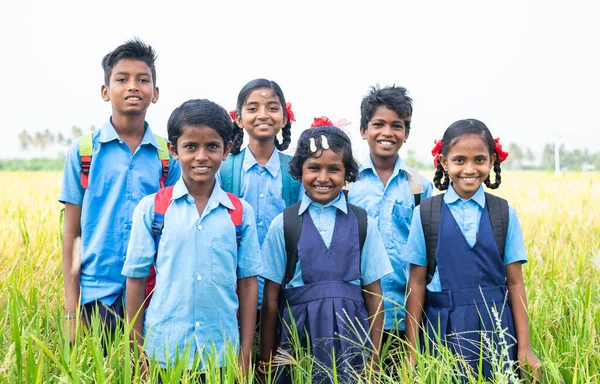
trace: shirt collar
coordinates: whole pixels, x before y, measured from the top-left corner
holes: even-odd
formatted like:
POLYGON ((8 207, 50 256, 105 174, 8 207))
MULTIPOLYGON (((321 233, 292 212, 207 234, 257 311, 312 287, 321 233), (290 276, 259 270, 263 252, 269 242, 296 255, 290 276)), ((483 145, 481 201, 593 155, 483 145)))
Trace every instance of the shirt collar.
MULTIPOLYGON (((398 154, 398 156, 394 166, 394 170, 392 175, 397 175, 401 171, 405 172, 408 175, 412 176, 411 172, 406 164, 398 154)), ((371 169, 374 174, 376 174, 376 170, 373 163, 370 155, 368 155, 364 162, 361 164, 359 172, 367 169, 371 169)))
POLYGON ((344 213, 347 213, 347 208, 346 199, 342 191, 340 191, 335 199, 328 203, 324 205, 313 201, 305 192, 302 197, 298 215, 302 215, 308 208, 311 205, 317 208, 326 208, 332 206, 340 210, 344 213))
MULTIPOLYGON (((112 117, 107 121, 106 121, 101 130, 99 136, 99 143, 106 143, 115 140, 121 140, 116 130, 112 124, 112 117)), ((148 123, 144 121, 144 128, 145 130, 144 135, 140 144, 141 145, 149 144, 154 146, 158 150, 160 150, 160 147, 154 135, 150 129, 148 123)))
MULTIPOLYGON (((234 206, 226 192, 223 191, 219 183, 215 181, 215 184, 212 191, 207 204, 212 208, 217 205, 220 204, 224 206, 228 209, 234 209, 234 206), (216 202, 216 204, 211 202, 216 202)), ((172 201, 183 197, 188 196, 193 199, 188 190, 182 177, 175 183, 173 189, 172 197, 171 199, 172 201)))
POLYGON ((459 200, 465 201, 472 200, 476 203, 482 208, 486 207, 485 206, 485 195, 483 185, 480 185, 479 189, 475 193, 470 199, 462 199, 456 192, 451 183, 444 195, 444 200, 447 204, 451 204, 459 200))
MULTIPOLYGON (((268 171, 272 177, 277 177, 281 167, 280 165, 279 152, 275 148, 265 167, 268 171)), ((244 149, 243 162, 243 169, 245 173, 252 168, 255 164, 260 166, 257 162, 254 156, 250 150, 244 149)))

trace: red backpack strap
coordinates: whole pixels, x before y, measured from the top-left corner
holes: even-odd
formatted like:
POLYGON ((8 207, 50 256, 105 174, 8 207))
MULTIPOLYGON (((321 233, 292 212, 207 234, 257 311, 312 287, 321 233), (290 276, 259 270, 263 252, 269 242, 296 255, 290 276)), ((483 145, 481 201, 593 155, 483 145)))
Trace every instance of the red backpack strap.
POLYGON ((232 193, 226 192, 228 196, 234 207, 234 209, 228 209, 228 212, 235 227, 236 231, 236 241, 238 246, 240 245, 242 237, 242 230, 241 232, 243 213, 243 206, 240 199, 236 195, 232 193))
MULTIPOLYGON (((155 263, 156 261, 156 257, 164 224, 164 216, 171 202, 173 190, 173 185, 165 188, 161 188, 155 195, 154 213, 151 229, 155 240, 155 263)), ((145 307, 149 305, 156 282, 156 272, 154 263, 153 263, 150 270, 150 274, 147 279, 146 290, 146 298, 145 307)))

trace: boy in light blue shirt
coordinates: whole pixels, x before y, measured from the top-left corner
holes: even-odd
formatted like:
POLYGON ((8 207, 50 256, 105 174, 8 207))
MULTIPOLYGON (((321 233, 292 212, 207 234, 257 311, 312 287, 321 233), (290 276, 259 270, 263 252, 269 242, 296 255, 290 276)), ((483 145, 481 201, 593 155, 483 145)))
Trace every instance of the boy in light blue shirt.
POLYGON ((409 233, 413 210, 419 199, 431 196, 432 184, 415 170, 408 167, 399 155, 399 150, 408 138, 410 131, 410 124, 412 116, 412 101, 404 87, 391 86, 383 88, 376 86, 362 99, 360 128, 362 137, 369 145, 370 154, 361 165, 359 179, 353 184, 349 193, 349 202, 365 209, 376 221, 395 273, 385 276, 381 281, 382 290, 385 298, 384 303, 385 312, 384 333, 382 345, 385 345, 391 334, 403 339, 405 327, 405 294, 408 277, 408 264, 401 259, 409 233))
POLYGON ((112 115, 99 131, 74 142, 67 156, 59 201, 65 204, 63 247, 63 264, 65 295, 65 318, 69 321, 70 341, 73 342, 78 308, 81 304, 84 314, 81 319, 88 319, 94 311, 98 310, 102 321, 110 332, 118 325, 118 318, 123 316, 123 297, 125 279, 121 274, 132 224, 131 218, 134 208, 143 197, 157 191, 161 185, 172 185, 180 176, 179 164, 167 155, 166 140, 154 135, 145 121, 147 108, 158 100, 158 89, 156 85, 155 52, 151 47, 138 40, 130 40, 105 56, 102 62, 106 79, 101 89, 102 100, 111 103, 112 115), (73 256, 74 240, 81 236, 82 244, 81 260, 73 256))
POLYGON ((230 117, 223 108, 207 100, 189 100, 173 111, 168 123, 169 149, 182 167, 182 177, 173 188, 170 203, 164 215, 164 224, 157 250, 153 230, 155 195, 143 199, 134 212, 132 234, 123 271, 127 279, 127 314, 130 321, 135 318, 133 337, 144 346, 149 356, 155 358, 163 368, 176 364, 176 356, 186 359, 188 369, 199 370, 208 368, 207 356, 214 349, 220 367, 224 364, 229 345, 239 352, 239 365, 243 375, 249 370, 256 316, 258 284, 256 276, 263 271, 253 208, 248 203, 224 192, 215 180, 215 175, 231 149, 230 117), (156 269, 156 285, 149 305, 145 313, 142 308, 146 295, 146 281, 153 263, 156 269), (240 201, 242 206, 241 241, 236 243, 236 228, 228 211, 234 209, 233 201, 240 201), (239 329, 236 314, 239 309, 239 329))

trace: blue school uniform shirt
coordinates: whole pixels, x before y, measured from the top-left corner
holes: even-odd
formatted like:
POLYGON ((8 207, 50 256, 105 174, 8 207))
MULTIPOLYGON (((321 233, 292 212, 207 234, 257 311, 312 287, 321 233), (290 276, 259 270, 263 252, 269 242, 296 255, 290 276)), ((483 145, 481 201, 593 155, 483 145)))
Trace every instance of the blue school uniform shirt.
MULTIPOLYGON (((363 285, 367 285, 382 278, 393 271, 383 243, 373 219, 368 218, 367 225, 367 232, 361 255, 360 273, 363 281, 363 285)), ((262 248, 263 262, 265 266, 262 277, 282 285, 285 273, 287 257, 285 249, 285 242, 283 226, 283 212, 273 220, 262 248)), ((307 209, 326 246, 330 246, 334 228, 337 209, 347 214, 347 208, 345 196, 340 192, 336 198, 330 203, 323 205, 311 200, 306 193, 303 193, 299 212, 301 216, 307 209)), ((300 266, 301 256, 300 254, 293 277, 285 288, 299 287, 304 285, 300 266)), ((360 280, 351 282, 360 286, 360 280)))
MULTIPOLYGON (((443 198, 469 245, 473 247, 476 241, 482 212, 486 202, 483 184, 470 199, 462 199, 450 185, 443 198)), ((508 229, 505 246, 504 263, 506 265, 516 262, 527 263, 526 251, 521 228, 515 209, 509 205, 508 229)), ((408 263, 423 266, 427 266, 426 244, 420 214, 420 207, 416 207, 414 213, 406 251, 403 255, 408 263)), ((437 266, 434 275, 426 288, 432 292, 440 292, 443 288, 440 281, 437 266)))
POLYGON ((421 195, 422 199, 432 195, 432 183, 419 174, 412 175, 410 171, 399 155, 389 180, 385 186, 377 173, 370 156, 368 156, 360 168, 359 179, 353 183, 349 193, 349 202, 366 210, 369 216, 374 218, 376 222, 394 271, 394 273, 383 278, 381 282, 383 294, 388 300, 384 300, 385 318, 384 329, 388 330, 395 328, 405 330, 405 308, 404 310, 406 284, 408 280, 409 264, 403 260, 400 256, 404 251, 408 236, 414 208, 414 197, 410 190, 408 176, 420 177, 424 190, 421 195))
MULTIPOLYGON (((152 299, 145 315, 144 326, 145 347, 150 356, 154 356, 163 367, 173 363, 178 351, 180 356, 188 346, 189 369, 206 368, 205 353, 210 353, 213 345, 221 365, 230 341, 235 352, 239 346, 239 332, 236 314, 239 305, 236 290, 236 280, 257 275, 262 272, 262 261, 256 233, 256 225, 252 207, 243 200, 242 237, 239 247, 236 243, 235 227, 227 210, 234 208, 230 199, 217 182, 203 212, 200 217, 193 199, 181 178, 174 186, 171 203, 165 214, 164 225, 156 260, 156 284, 152 299), (195 354, 200 356, 200 367, 192 366, 195 354)), ((144 278, 149 275, 150 267, 154 262, 155 243, 152 231, 154 204, 154 194, 143 199, 134 212, 132 233, 122 274, 134 278, 144 278)))
MULTIPOLYGON (((79 152, 79 139, 74 142, 67 155, 59 201, 81 206, 81 237, 82 241, 81 274, 81 305, 97 300, 110 306, 124 292, 125 277, 121 273, 132 226, 132 215, 135 207, 143 197, 158 191, 162 172, 162 165, 156 152, 161 150, 149 126, 145 122, 145 133, 140 144, 133 155, 125 142, 121 140, 109 119, 92 137, 93 151, 87 191, 82 187, 80 181, 81 170, 79 152)), ((173 185, 180 176, 180 164, 170 157, 169 172, 164 185, 173 185)))

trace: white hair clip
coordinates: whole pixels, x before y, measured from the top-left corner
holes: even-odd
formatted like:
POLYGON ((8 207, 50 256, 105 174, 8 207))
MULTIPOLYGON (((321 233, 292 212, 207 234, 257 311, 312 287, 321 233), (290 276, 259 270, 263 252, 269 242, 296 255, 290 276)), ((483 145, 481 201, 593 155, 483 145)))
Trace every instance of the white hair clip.
POLYGON ((311 137, 312 138, 309 138, 310 145, 310 149, 313 153, 317 151, 317 149, 315 139, 311 137))
POLYGON ((329 149, 329 146, 328 141, 325 135, 321 135, 321 145, 324 150, 325 150, 329 149))

